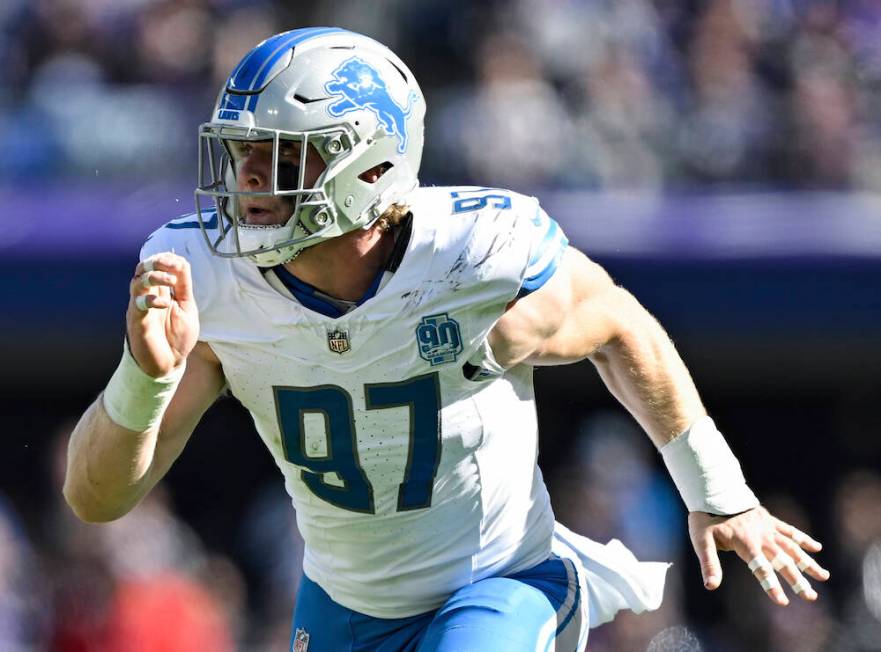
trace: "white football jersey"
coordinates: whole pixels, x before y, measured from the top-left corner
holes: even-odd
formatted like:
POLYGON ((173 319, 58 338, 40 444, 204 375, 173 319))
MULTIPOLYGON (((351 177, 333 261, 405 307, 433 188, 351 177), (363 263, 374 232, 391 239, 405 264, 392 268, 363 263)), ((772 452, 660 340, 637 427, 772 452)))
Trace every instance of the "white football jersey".
POLYGON ((419 188, 406 199, 413 213, 411 234, 397 269, 375 295, 343 316, 333 318, 307 308, 248 259, 212 256, 194 217, 179 218, 153 233, 141 256, 172 250, 190 260, 201 323, 201 338, 218 355, 231 393, 251 412, 257 430, 284 476, 305 543, 304 572, 340 604, 371 616, 395 619, 436 609, 458 588, 486 577, 519 571, 543 561, 550 555, 554 518, 537 463, 537 428, 531 367, 522 365, 503 373, 491 364, 482 365, 487 334, 512 300, 541 286, 553 273, 567 242, 559 227, 541 210, 535 199, 492 188, 419 188))

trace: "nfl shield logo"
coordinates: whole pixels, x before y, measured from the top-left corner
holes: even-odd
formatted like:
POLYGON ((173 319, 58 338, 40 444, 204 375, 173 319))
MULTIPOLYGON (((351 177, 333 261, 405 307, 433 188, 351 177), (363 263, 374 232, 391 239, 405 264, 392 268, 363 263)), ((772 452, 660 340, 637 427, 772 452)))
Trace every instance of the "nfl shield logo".
POLYGON ((302 628, 298 628, 295 633, 292 648, 292 652, 307 652, 310 638, 310 635, 302 628))
POLYGON ((342 331, 338 330, 327 333, 328 339, 328 345, 330 350, 338 354, 342 354, 350 350, 350 343, 347 331, 342 331))

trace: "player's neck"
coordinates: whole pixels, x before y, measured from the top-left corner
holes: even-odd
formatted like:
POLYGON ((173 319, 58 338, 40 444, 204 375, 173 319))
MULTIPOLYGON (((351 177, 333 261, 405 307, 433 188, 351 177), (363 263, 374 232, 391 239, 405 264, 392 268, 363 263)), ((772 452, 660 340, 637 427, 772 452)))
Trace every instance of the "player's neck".
POLYGON ((379 271, 386 263, 394 247, 394 238, 391 232, 383 231, 376 226, 366 231, 359 229, 321 243, 303 250, 293 261, 285 264, 285 268, 299 279, 336 298, 348 301, 357 301, 366 293, 379 271))

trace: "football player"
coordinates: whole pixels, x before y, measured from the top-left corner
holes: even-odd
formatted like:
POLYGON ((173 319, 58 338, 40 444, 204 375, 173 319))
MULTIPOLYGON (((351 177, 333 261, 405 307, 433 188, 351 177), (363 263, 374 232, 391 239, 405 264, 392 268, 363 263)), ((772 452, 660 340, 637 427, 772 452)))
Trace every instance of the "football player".
POLYGON ((221 90, 210 122, 201 126, 197 214, 165 224, 148 239, 131 280, 124 356, 104 392, 84 414, 71 438, 64 493, 73 510, 86 521, 110 521, 128 512, 166 474, 204 412, 226 390, 246 406, 285 479, 307 548, 290 643, 293 650, 582 650, 589 629, 625 607, 636 611, 658 607, 666 564, 641 564, 621 545, 600 546, 556 525, 537 460, 537 427, 532 380, 532 367, 592 360, 606 384, 657 445, 690 513, 688 528, 708 590, 722 582, 717 550, 733 550, 746 562, 772 601, 787 604, 778 573, 802 599, 817 599, 804 574, 823 581, 828 575, 809 555, 821 545, 765 511, 747 486, 739 465, 702 405, 689 374, 665 332, 630 293, 615 285, 603 269, 569 245, 561 229, 532 198, 505 190, 475 187, 419 187, 417 177, 423 145, 424 98, 410 70, 395 54, 370 38, 337 28, 307 28, 275 35, 244 56, 221 90))

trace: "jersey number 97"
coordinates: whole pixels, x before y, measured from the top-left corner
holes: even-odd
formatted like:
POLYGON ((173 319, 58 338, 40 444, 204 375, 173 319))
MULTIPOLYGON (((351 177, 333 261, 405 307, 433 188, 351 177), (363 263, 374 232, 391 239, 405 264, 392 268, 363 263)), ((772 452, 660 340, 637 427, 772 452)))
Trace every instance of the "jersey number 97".
MULTIPOLYGON (((312 387, 274 387, 275 402, 285 456, 288 461, 301 467, 301 479, 314 495, 342 509, 369 514, 375 514, 373 487, 359 461, 352 397, 345 389, 336 385, 323 385, 312 387), (316 413, 324 416, 326 445, 323 455, 309 455, 306 449, 305 414, 316 413), (324 477, 333 472, 342 482, 330 483, 324 477)), ((396 383, 365 384, 366 410, 374 410, 401 407, 409 407, 409 447, 404 478, 399 487, 397 511, 407 511, 430 507, 434 482, 441 454, 440 417, 440 394, 437 373, 430 373, 396 383)))

